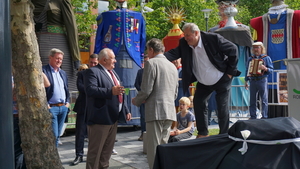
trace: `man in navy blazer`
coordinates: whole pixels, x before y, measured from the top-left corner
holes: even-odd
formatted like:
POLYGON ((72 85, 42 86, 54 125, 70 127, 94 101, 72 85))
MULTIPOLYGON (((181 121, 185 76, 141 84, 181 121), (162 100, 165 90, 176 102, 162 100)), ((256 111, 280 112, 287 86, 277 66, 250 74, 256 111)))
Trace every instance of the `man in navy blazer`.
POLYGON ((182 75, 183 89, 187 91, 190 84, 196 81, 198 82, 197 84, 193 102, 194 104, 194 109, 197 125, 198 134, 197 138, 206 137, 208 136, 207 102, 210 97, 212 92, 216 90, 216 99, 218 111, 218 119, 220 131, 220 134, 227 133, 229 126, 229 100, 232 78, 234 76, 238 76, 242 73, 237 70, 238 56, 237 46, 220 35, 213 33, 200 32, 200 30, 196 24, 192 23, 187 23, 183 26, 184 38, 180 39, 178 47, 170 50, 164 54, 171 61, 181 58, 182 64, 182 75))
POLYGON ((54 133, 56 140, 56 146, 58 145, 58 141, 64 122, 66 117, 69 110, 69 104, 70 96, 68 88, 68 81, 67 77, 66 72, 61 69, 60 69, 62 62, 64 53, 61 50, 54 48, 50 50, 49 55, 49 64, 42 67, 42 69, 44 73, 47 77, 51 85, 50 86, 45 88, 46 89, 46 93, 49 110, 52 115, 52 125, 54 133))
POLYGON ((123 97, 124 87, 120 85, 120 79, 113 69, 114 69, 116 61, 114 53, 110 48, 103 48, 99 54, 99 63, 98 65, 86 70, 84 80, 84 86, 87 98, 86 113, 87 125, 89 142, 88 147, 88 152, 87 156, 86 169, 103 168, 109 168, 109 160, 113 149, 116 136, 118 122, 123 123, 131 119, 131 115, 129 112, 123 97))

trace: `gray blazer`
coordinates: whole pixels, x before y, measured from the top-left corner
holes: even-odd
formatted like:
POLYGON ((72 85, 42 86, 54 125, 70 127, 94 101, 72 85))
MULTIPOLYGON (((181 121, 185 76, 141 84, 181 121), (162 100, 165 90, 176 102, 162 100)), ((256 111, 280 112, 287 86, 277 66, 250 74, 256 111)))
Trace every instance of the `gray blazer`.
POLYGON ((145 63, 142 80, 141 89, 138 93, 135 99, 136 106, 140 106, 145 100, 145 121, 148 122, 156 120, 171 120, 176 121, 176 116, 174 100, 177 98, 178 84, 178 73, 176 67, 169 61, 166 58, 163 54, 159 54, 145 63))

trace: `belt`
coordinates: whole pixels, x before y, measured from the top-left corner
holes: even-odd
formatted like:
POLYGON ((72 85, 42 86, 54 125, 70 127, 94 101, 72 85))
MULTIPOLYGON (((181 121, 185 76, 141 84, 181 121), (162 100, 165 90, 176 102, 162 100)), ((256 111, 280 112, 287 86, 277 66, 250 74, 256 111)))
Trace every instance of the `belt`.
POLYGON ((18 118, 19 117, 18 114, 13 114, 13 117, 17 117, 18 118))
POLYGON ((249 80, 256 81, 258 81, 266 78, 268 77, 254 77, 253 79, 253 77, 249 80))
POLYGON ((51 108, 52 107, 59 107, 65 105, 65 103, 58 103, 56 104, 49 104, 51 108))

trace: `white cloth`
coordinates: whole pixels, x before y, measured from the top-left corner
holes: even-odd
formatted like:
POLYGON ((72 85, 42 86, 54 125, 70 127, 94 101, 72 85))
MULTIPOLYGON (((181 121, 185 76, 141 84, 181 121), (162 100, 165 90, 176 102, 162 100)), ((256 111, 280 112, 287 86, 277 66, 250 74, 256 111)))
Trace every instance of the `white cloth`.
POLYGON ((248 147, 247 143, 260 144, 266 145, 270 145, 285 144, 295 142, 300 142, 300 138, 285 139, 279 140, 271 140, 267 141, 263 140, 247 140, 247 139, 251 134, 252 133, 248 130, 245 130, 241 131, 243 138, 244 139, 233 137, 229 135, 229 138, 235 141, 239 141, 243 142, 243 146, 237 151, 240 151, 243 156, 247 151, 248 147))
POLYGON ((224 73, 221 72, 217 69, 215 67, 210 61, 205 50, 204 46, 203 46, 201 38, 200 37, 198 44, 195 48, 191 46, 190 47, 192 48, 193 52, 193 72, 195 76, 198 81, 199 82, 205 85, 213 85, 218 82, 223 75, 224 73))
POLYGON ((270 7, 268 11, 269 14, 281 14, 282 13, 287 9, 288 5, 284 4, 282 4, 282 5, 270 7))

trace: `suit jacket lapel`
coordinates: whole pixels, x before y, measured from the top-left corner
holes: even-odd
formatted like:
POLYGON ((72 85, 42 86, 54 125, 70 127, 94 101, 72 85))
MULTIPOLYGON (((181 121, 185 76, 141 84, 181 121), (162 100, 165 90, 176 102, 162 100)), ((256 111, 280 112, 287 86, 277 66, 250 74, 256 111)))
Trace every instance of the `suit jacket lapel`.
POLYGON ((103 66, 99 64, 98 66, 100 70, 102 73, 103 75, 104 73, 104 75, 113 86, 114 86, 114 83, 110 77, 107 73, 106 70, 102 67, 103 66))
POLYGON ((46 68, 47 68, 47 71, 44 73, 47 73, 47 77, 50 79, 48 79, 52 85, 54 83, 52 75, 52 71, 50 65, 48 64, 46 68))
POLYGON ((115 76, 120 83, 121 81, 117 73, 113 70, 112 70, 115 76))

